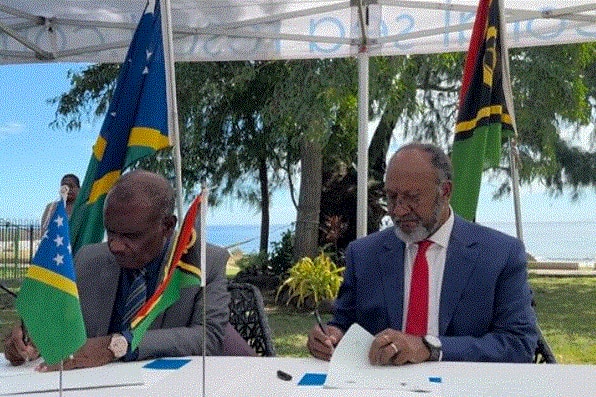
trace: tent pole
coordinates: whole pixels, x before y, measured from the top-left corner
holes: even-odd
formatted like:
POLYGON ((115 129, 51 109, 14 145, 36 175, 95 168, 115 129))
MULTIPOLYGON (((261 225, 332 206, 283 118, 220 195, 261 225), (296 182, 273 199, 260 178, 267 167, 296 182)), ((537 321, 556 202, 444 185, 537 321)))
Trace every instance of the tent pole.
POLYGON ((356 238, 367 236, 368 212, 368 113, 369 91, 369 61, 367 45, 368 45, 367 31, 368 25, 368 5, 364 5, 363 0, 356 1, 352 0, 351 5, 358 7, 358 16, 361 34, 361 42, 358 51, 358 79, 359 83, 358 92, 358 142, 357 165, 357 204, 356 227, 356 238))
POLYGON ((356 228, 356 237, 364 237, 367 233, 367 227, 368 191, 367 187, 368 179, 368 99, 369 58, 365 46, 363 50, 359 51, 358 56, 359 87, 358 94, 358 134, 357 179, 357 205, 356 228))
MULTIPOLYGON (((519 184, 518 163, 519 155, 518 157, 517 136, 518 136, 516 123, 513 97, 510 74, 508 48, 506 40, 506 34, 501 34, 501 60, 503 64, 501 69, 503 70, 502 81, 505 102, 510 115, 514 133, 513 138, 509 138, 510 154, 510 163, 512 183, 515 219, 517 236, 523 242, 523 236, 521 214, 519 184)), ((500 19, 499 17, 501 31, 506 33, 506 22, 504 12, 504 0, 499 0, 500 19)))
POLYGON ((180 223, 183 218, 183 199, 182 188, 181 165, 181 156, 177 104, 176 95, 175 68, 173 50, 173 39, 171 19, 171 7, 170 0, 163 0, 162 15, 162 31, 164 51, 164 58, 166 73, 166 85, 168 113, 168 129, 171 139, 170 143, 173 145, 173 158, 175 174, 175 184, 177 215, 180 223))
POLYGON ((511 175, 512 180, 513 198, 515 217, 516 223, 516 228, 517 236, 519 240, 523 241, 523 233, 521 219, 521 207, 520 203, 519 180, 519 176, 517 164, 518 164, 518 155, 517 144, 516 139, 509 138, 510 151, 509 155, 510 159, 511 175))

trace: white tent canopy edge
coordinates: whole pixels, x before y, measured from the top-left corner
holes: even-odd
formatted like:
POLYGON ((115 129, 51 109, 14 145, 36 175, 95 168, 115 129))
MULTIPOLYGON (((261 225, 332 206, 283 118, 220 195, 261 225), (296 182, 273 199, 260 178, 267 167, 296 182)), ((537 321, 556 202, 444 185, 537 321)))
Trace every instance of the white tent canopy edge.
MULTIPOLYGON (((320 58, 355 56, 362 41, 362 31, 358 25, 358 0, 312 0, 308 1, 238 0, 171 0, 175 61, 206 61, 320 58)), ((0 0, 0 63, 61 62, 121 63, 146 0, 104 0, 100 2, 87 0, 0 0)), ((477 5, 477 0, 412 1, 406 0, 363 0, 368 24, 366 34, 368 56, 466 51, 477 5)), ((596 40, 596 2, 587 0, 504 0, 509 48, 591 41, 596 40)))

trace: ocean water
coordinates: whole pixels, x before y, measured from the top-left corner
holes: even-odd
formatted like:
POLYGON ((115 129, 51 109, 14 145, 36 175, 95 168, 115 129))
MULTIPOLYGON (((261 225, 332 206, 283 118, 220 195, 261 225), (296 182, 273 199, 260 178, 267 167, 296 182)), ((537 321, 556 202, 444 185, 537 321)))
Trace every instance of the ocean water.
MULTIPOLYGON (((547 261, 580 261, 592 262, 596 261, 596 221, 584 221, 582 222, 528 222, 522 223, 523 240, 527 251, 538 260, 547 261)), ((485 223, 485 225, 494 228, 512 236, 516 236, 516 228, 514 222, 499 222, 495 223, 485 223)))
MULTIPOLYGON (((538 260, 545 261, 581 261, 592 262, 596 261, 596 221, 586 221, 584 222, 526 222, 522 224, 523 238, 527 251, 538 260)), ((227 247, 231 249, 237 248, 246 253, 254 253, 258 252, 260 234, 260 227, 256 225, 215 225, 207 227, 207 240, 212 243, 227 247)), ((486 222, 485 225, 494 228, 512 236, 516 236, 515 222, 486 222)), ((280 241, 284 232, 289 229, 292 225, 272 225, 270 229, 269 242, 280 241)))
MULTIPOLYGON (((231 250, 238 249, 245 253, 257 253, 259 249, 260 239, 260 225, 207 225, 206 236, 208 242, 225 247, 231 250)), ((292 227, 290 224, 280 224, 276 225, 270 225, 269 242, 270 252, 272 247, 270 243, 281 241, 284 232, 292 227)))

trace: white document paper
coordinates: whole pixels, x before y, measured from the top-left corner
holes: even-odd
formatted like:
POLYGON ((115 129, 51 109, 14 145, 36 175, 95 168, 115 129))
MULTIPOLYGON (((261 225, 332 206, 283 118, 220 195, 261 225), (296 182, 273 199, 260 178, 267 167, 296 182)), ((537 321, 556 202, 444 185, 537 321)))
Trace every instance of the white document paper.
POLYGON ((402 366, 374 366, 369 363, 368 354, 374 336, 357 324, 353 324, 345 334, 335 349, 331 359, 324 387, 344 389, 387 389, 410 393, 419 393, 426 396, 441 396, 441 390, 440 383, 431 382, 429 376, 421 375, 419 371, 410 371, 408 367, 425 365, 423 364, 414 364, 402 366))
MULTIPOLYGON (((144 384, 142 371, 140 365, 129 365, 118 363, 114 363, 100 367, 63 371, 63 390, 85 389, 103 387, 116 387, 138 385, 144 384)), ((15 368, 5 361, 1 363, 2 367, 0 373, 0 395, 21 394, 27 395, 31 393, 47 391, 54 391, 59 389, 59 372, 52 372, 42 373, 35 371, 35 367, 43 360, 39 359, 34 362, 28 363, 15 368)))

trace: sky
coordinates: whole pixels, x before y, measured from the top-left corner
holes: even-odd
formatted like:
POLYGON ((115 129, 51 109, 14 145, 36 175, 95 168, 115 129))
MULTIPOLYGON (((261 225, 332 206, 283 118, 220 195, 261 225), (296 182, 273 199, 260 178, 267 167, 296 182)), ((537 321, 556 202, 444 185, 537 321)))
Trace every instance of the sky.
MULTIPOLYGON (((48 126, 55 118, 56 106, 47 102, 69 89, 68 70, 80 68, 85 65, 57 63, 52 64, 0 65, 0 92, 2 96, 0 107, 0 219, 17 220, 40 219, 47 202, 57 199, 60 179, 65 173, 73 173, 83 180, 91 155, 91 149, 99 133, 102 120, 97 120, 84 126, 82 130, 69 132, 48 126)), ((596 194, 593 189, 585 191, 579 201, 572 202, 568 194, 554 199, 538 186, 529 188, 523 187, 520 195, 522 222, 557 221, 596 221, 596 194)), ((476 219, 480 222, 514 222, 513 201, 511 197, 497 201, 492 200, 492 194, 497 187, 486 180, 482 186, 476 219)), ((227 201, 218 207, 208 209, 208 225, 260 224, 260 214, 253 209, 234 201, 227 201)), ((296 220, 296 212, 286 191, 275 193, 272 199, 271 224, 288 224, 296 220)))

